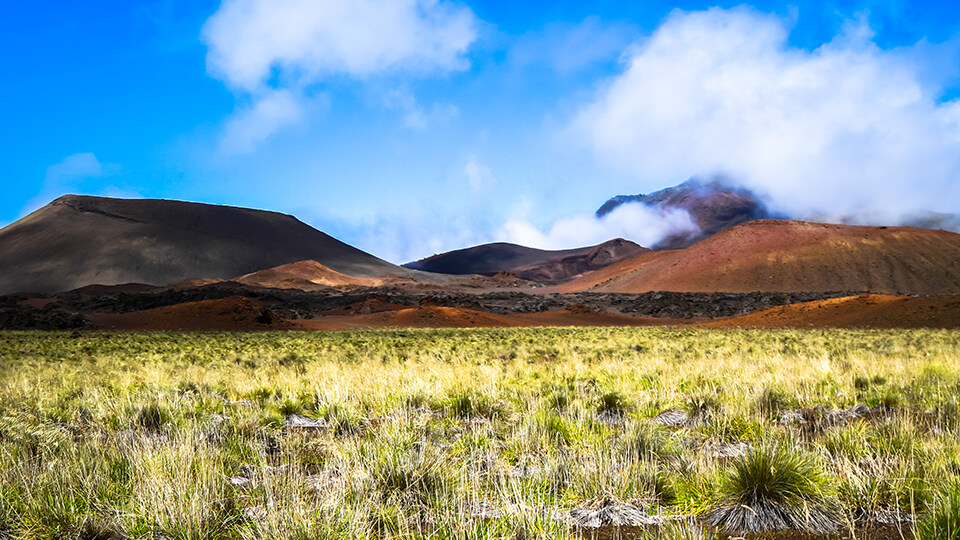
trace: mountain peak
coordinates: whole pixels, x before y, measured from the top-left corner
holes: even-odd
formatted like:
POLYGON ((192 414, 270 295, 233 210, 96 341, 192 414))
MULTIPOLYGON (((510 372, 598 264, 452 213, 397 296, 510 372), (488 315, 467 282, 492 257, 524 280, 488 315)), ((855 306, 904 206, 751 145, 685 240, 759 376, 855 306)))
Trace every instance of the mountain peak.
POLYGON ((297 261, 314 260, 338 272, 355 276, 404 275, 410 272, 339 241, 286 214, 245 208, 160 199, 123 199, 69 194, 62 196, 23 219, 0 230, 0 294, 19 291, 57 292, 95 283, 107 285, 132 282, 161 285, 192 278, 229 278, 297 261))
POLYGON ((720 231, 747 221, 775 217, 766 207, 759 197, 746 188, 738 187, 721 178, 714 178, 707 180, 692 178, 680 184, 647 194, 627 195, 618 195, 605 202, 596 212, 597 217, 602 217, 623 204, 638 203, 661 210, 678 209, 688 212, 692 220, 700 229, 699 233, 674 235, 661 241, 653 249, 673 249, 689 246, 720 231))

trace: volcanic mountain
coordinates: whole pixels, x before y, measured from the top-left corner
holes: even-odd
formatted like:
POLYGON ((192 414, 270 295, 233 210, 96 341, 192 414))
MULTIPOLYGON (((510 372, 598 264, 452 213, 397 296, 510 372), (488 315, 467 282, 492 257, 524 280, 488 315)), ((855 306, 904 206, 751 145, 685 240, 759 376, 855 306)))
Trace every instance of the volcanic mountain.
POLYGON ((705 292, 801 292, 851 291, 893 294, 960 294, 960 234, 944 231, 899 227, 878 227, 839 225, 779 220, 757 220, 735 226, 685 249, 652 252, 622 261, 590 273, 558 287, 558 292, 589 291, 636 293, 651 291, 705 292))
POLYGON ((767 209, 763 202, 749 190, 731 186, 719 179, 707 181, 694 178, 679 185, 644 195, 620 195, 607 200, 596 212, 597 217, 602 217, 623 204, 639 203, 657 209, 681 209, 687 211, 701 231, 693 234, 679 234, 667 237, 655 246, 654 249, 672 249, 686 247, 728 228, 747 221, 774 217, 767 209))
POLYGON ((624 259, 650 251, 630 241, 618 238, 598 245, 575 249, 554 251, 531 248, 509 243, 490 243, 440 254, 403 265, 407 268, 446 274, 471 274, 492 275, 502 272, 512 272, 520 278, 535 281, 561 281, 590 270, 595 270, 624 259))
POLYGON ((310 260, 291 263, 272 268, 251 273, 232 280, 250 286, 286 289, 315 290, 333 287, 355 286, 364 287, 370 287, 378 285, 381 281, 375 278, 350 276, 333 270, 315 261, 310 260))
POLYGON ((303 223, 289 215, 253 209, 156 199, 121 199, 66 195, 20 220, 0 230, 0 294, 22 291, 37 292, 62 291, 94 283, 113 284, 132 282, 159 285, 186 279, 229 278, 297 261, 313 260, 337 272, 362 277, 392 274, 409 275, 411 271, 396 266, 337 240, 303 223))

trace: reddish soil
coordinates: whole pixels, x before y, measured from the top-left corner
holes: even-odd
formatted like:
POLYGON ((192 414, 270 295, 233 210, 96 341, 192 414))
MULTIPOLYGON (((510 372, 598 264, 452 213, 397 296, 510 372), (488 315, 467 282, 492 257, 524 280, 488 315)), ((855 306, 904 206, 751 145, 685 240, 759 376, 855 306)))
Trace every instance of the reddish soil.
POLYGON ((49 304, 57 301, 57 297, 44 297, 39 296, 35 297, 30 297, 19 301, 18 303, 19 305, 31 307, 37 309, 41 309, 49 304))
POLYGON ((815 301, 769 308, 747 315, 718 320, 635 317, 605 313, 580 304, 574 304, 562 310, 519 314, 500 314, 459 307, 438 306, 426 300, 418 307, 401 306, 374 294, 362 301, 329 311, 327 316, 285 322, 256 299, 234 296, 222 299, 183 303, 165 307, 120 314, 96 313, 87 315, 92 324, 104 328, 126 330, 270 330, 277 329, 332 330, 403 327, 418 328, 519 327, 548 326, 625 326, 692 325, 710 328, 749 327, 762 328, 943 328, 960 329, 960 295, 913 297, 869 294, 815 301))
POLYGON ((828 327, 851 328, 942 328, 955 329, 960 328, 960 295, 921 297, 909 297, 869 294, 809 302, 769 308, 746 315, 702 323, 700 326, 718 328, 741 327, 768 328, 824 328, 828 327))
POLYGON ((298 289, 307 291, 320 290, 331 287, 371 287, 380 285, 382 280, 375 278, 354 277, 336 271, 313 260, 306 260, 279 266, 245 275, 234 280, 247 285, 272 288, 291 289, 298 289))
POLYGON ((294 322, 298 327, 311 330, 336 330, 362 328, 410 327, 417 328, 517 327, 550 326, 645 326, 689 323, 689 320, 631 317, 597 312, 584 307, 565 310, 523 314, 498 314, 463 308, 444 307, 431 305, 422 305, 418 307, 361 315, 328 316, 294 322))
POLYGON ((183 303, 164 307, 121 314, 88 314, 88 319, 94 324, 101 327, 122 330, 220 330, 224 331, 243 330, 264 330, 287 329, 293 327, 290 323, 279 318, 258 300, 237 296, 222 299, 183 303))
POLYGON ((324 315, 333 316, 361 315, 391 311, 398 311, 403 309, 407 309, 411 306, 393 303, 386 298, 378 295, 371 295, 366 297, 363 301, 357 302, 344 306, 326 311, 324 315))
POLYGON ((735 292, 866 291, 889 294, 960 294, 960 233, 902 227, 876 227, 837 225, 781 220, 756 220, 728 229, 685 249, 647 253, 586 274, 582 277, 551 289, 558 292, 594 291, 636 293, 659 290, 685 292, 735 292))

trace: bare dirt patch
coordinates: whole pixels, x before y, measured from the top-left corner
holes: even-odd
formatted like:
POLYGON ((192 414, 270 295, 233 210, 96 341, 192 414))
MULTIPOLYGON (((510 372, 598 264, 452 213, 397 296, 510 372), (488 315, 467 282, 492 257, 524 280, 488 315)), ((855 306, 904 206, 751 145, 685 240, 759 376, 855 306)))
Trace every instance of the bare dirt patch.
POLYGON ((234 296, 221 299, 190 302, 157 308, 121 314, 93 314, 87 317, 94 324, 101 327, 122 330, 265 330, 292 328, 291 324, 281 319, 258 300, 239 296, 234 296))

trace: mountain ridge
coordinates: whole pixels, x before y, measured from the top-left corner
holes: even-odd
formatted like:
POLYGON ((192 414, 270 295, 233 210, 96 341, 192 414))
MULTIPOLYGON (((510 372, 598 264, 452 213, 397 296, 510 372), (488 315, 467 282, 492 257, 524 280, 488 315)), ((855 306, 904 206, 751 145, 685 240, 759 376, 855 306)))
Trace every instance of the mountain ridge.
POLYGON ((633 242, 619 237, 596 245, 564 250, 544 250, 503 242, 483 244, 446 252, 405 264, 405 268, 448 274, 469 274, 492 275, 502 272, 514 272, 519 278, 540 281, 556 281, 563 280, 583 272, 600 268, 611 263, 649 250, 633 242))
POLYGON ((650 247, 654 250, 684 248, 731 227, 751 220, 780 217, 769 211, 765 203, 751 191, 745 188, 735 186, 725 180, 717 178, 705 181, 698 178, 691 178, 683 183, 646 194, 630 195, 617 195, 607 200, 594 214, 600 219, 624 204, 642 204, 648 207, 664 210, 676 209, 686 211, 700 230, 692 233, 679 233, 668 236, 650 247))
POLYGON ((226 279, 301 260, 315 260, 338 272, 359 277, 370 277, 386 274, 410 275, 414 273, 342 242, 286 214, 240 207, 160 199, 121 199, 75 195, 65 195, 0 230, 0 294, 22 291, 39 292, 63 291, 95 283, 107 285, 133 282, 162 285, 186 279, 217 278, 226 279))

